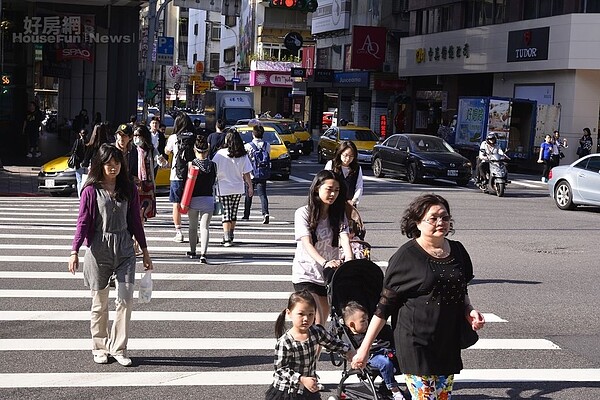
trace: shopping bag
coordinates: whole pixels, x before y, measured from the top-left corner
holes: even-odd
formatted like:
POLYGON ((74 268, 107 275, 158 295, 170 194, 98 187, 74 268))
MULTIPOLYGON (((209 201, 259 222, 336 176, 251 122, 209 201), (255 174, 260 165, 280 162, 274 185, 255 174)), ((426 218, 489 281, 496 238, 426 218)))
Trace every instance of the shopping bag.
POLYGON ((223 211, 222 204, 217 197, 215 200, 213 210, 213 215, 215 216, 219 216, 223 214, 223 211))
POLYGON ((138 303, 146 303, 150 302, 152 294, 153 286, 151 275, 151 271, 144 272, 145 273, 140 281, 138 299, 138 303))

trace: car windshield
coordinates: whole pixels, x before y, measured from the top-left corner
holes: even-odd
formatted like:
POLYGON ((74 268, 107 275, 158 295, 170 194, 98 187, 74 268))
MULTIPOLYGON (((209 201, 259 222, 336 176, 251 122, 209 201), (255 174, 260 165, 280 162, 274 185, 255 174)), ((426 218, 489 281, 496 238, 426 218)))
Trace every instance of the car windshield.
MULTIPOLYGON (((275 132, 265 130, 264 134, 263 135, 263 140, 271 145, 278 145, 282 144, 275 132)), ((250 130, 241 130, 237 132, 239 132, 245 144, 252 140, 252 131, 250 130)))
POLYGON ((266 122, 268 123, 263 123, 265 126, 269 126, 273 128, 280 134, 288 135, 293 133, 290 129, 288 125, 284 123, 274 123, 266 122))
POLYGON ((432 136, 425 136, 423 137, 413 138, 409 138, 410 142, 411 151, 417 153, 421 153, 428 152, 426 153, 440 152, 445 153, 450 152, 454 152, 453 148, 443 140, 440 138, 432 136))
POLYGON ((370 130, 362 130, 344 129, 340 129, 340 140, 359 141, 378 141, 379 139, 375 134, 375 133, 370 130))

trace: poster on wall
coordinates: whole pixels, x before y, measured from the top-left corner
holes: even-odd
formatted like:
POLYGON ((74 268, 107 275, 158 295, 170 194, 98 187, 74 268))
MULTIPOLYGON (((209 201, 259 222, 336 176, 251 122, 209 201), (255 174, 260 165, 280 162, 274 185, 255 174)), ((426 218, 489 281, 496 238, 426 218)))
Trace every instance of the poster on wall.
POLYGON ((487 104, 484 98, 460 98, 459 101, 456 131, 455 144, 474 147, 478 147, 481 140, 481 133, 484 129, 485 118, 487 109, 487 104))
POLYGON ((545 134, 552 134, 555 130, 559 130, 561 110, 560 106, 541 104, 538 103, 537 108, 535 131, 534 146, 539 146, 545 139, 545 134))
POLYGON ((489 111, 488 118, 487 133, 491 132, 496 133, 498 140, 498 145, 505 151, 508 145, 510 126, 511 106, 511 102, 507 100, 494 99, 490 99, 489 104, 489 111))

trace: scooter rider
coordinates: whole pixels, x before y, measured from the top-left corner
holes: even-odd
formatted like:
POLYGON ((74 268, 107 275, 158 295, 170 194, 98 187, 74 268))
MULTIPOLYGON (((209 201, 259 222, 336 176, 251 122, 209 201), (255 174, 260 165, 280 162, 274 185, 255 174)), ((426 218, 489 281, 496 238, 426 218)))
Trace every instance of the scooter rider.
POLYGON ((493 132, 489 132, 487 136, 485 141, 481 143, 479 152, 477 168, 477 184, 479 185, 485 183, 485 178, 489 171, 489 157, 494 154, 498 154, 503 157, 506 157, 503 151, 497 143, 497 135, 493 132))

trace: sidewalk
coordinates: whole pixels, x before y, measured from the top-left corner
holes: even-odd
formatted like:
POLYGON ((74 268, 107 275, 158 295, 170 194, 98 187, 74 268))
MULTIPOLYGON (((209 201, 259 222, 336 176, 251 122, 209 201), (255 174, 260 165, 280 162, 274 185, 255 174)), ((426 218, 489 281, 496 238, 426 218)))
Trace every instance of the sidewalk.
POLYGON ((40 138, 39 144, 42 156, 38 158, 28 158, 15 152, 1 155, 0 168, 0 196, 48 196, 47 194, 39 193, 37 188, 38 186, 37 176, 43 164, 57 157, 67 154, 70 149, 70 145, 59 139, 57 133, 51 133, 45 132, 40 138))

